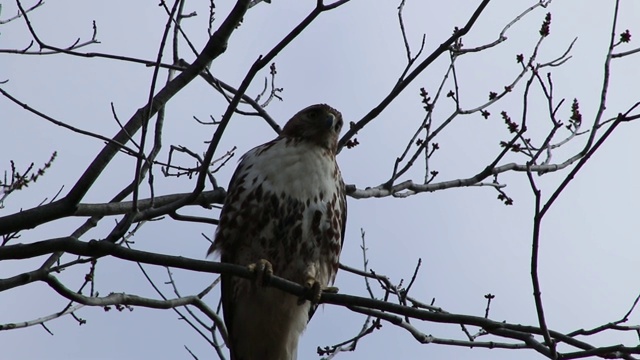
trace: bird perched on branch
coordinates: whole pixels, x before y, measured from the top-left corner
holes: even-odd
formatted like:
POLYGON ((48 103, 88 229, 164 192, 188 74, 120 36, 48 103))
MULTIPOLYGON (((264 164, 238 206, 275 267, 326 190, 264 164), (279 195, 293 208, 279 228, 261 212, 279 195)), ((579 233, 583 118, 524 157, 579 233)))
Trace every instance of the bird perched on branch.
POLYGON ((213 244, 207 254, 219 252, 223 262, 245 265, 255 272, 256 279, 252 281, 223 274, 221 289, 225 323, 228 331, 228 343, 232 360, 291 360, 297 358, 298 341, 316 307, 322 290, 338 290, 328 287, 335 279, 345 232, 346 214, 345 188, 336 159, 338 137, 343 124, 342 114, 324 103, 304 108, 291 118, 276 139, 254 148, 243 155, 230 183, 213 244), (295 296, 264 284, 270 275, 276 275, 300 284, 311 292, 317 303, 301 300, 295 296))

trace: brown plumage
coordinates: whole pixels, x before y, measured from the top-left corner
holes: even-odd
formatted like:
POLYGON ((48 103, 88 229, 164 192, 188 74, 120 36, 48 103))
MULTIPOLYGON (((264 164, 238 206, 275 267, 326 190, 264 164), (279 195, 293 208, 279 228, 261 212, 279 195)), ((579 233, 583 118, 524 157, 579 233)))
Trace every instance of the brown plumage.
MULTIPOLYGON (((229 184, 228 195, 223 206, 214 242, 207 254, 219 251, 222 261, 248 266, 266 260, 272 265, 274 275, 286 278, 307 287, 325 287, 334 281, 344 237, 346 218, 346 200, 342 178, 336 161, 337 141, 343 122, 341 114, 326 104, 311 105, 297 113, 285 126, 280 136, 247 152, 242 158, 229 184)), ((291 360, 297 358, 298 339, 316 307, 307 301, 299 304, 298 298, 271 287, 266 287, 248 280, 222 275, 222 299, 225 321, 229 335, 229 345, 232 360, 291 360)))

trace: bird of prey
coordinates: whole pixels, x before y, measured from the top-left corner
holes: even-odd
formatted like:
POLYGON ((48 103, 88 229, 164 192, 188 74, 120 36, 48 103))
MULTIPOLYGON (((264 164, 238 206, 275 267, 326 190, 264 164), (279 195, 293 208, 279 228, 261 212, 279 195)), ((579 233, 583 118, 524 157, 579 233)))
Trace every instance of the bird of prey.
MULTIPOLYGON (((218 252, 222 262, 244 265, 256 273, 257 279, 272 274, 300 284, 319 296, 321 289, 326 289, 335 279, 344 238, 347 210, 344 184, 336 159, 338 138, 343 122, 341 113, 326 104, 316 104, 303 109, 289 120, 278 137, 249 151, 243 155, 229 185, 227 197, 223 206, 213 244, 207 254, 218 252)), ((298 341, 317 305, 264 284, 223 274, 221 289, 224 318, 228 333, 228 343, 232 360, 293 360, 297 358, 298 341)))

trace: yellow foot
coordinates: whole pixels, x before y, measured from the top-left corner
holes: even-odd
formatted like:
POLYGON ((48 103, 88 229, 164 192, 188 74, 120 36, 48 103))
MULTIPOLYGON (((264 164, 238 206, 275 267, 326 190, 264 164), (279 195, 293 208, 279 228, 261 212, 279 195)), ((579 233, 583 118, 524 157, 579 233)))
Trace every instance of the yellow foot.
POLYGON ((303 285, 305 288, 305 294, 299 298, 298 303, 300 305, 304 303, 309 297, 312 304, 318 304, 320 300, 322 292, 333 293, 338 293, 339 289, 336 287, 331 286, 329 287, 322 287, 313 277, 309 276, 303 285))
POLYGON ((250 264, 247 266, 250 271, 254 273, 254 282, 259 286, 264 286, 268 285, 273 275, 273 269, 272 264, 268 261, 264 259, 260 259, 255 263, 250 264))

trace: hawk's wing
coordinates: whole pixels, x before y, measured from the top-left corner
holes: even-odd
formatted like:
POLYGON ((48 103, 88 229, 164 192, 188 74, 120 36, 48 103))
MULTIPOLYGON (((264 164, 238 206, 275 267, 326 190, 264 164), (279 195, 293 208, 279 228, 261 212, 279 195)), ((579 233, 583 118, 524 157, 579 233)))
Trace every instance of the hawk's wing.
MULTIPOLYGON (((238 253, 250 239, 250 234, 256 232, 252 228, 257 226, 256 222, 250 220, 255 219, 257 214, 263 213, 267 210, 261 201, 262 187, 246 186, 245 181, 249 175, 257 159, 256 155, 268 148, 275 140, 250 150, 241 159, 230 181, 226 199, 221 211, 219 223, 214 241, 208 251, 208 255, 216 251, 221 251, 221 263, 234 263, 238 253)), ((237 312, 235 306, 235 296, 237 279, 231 275, 222 273, 221 278, 221 296, 224 319, 230 342, 235 343, 232 337, 234 320, 234 316, 237 312)))
MULTIPOLYGON (((339 169, 337 173, 336 185, 338 188, 338 200, 336 206, 338 211, 332 211, 333 216, 337 216, 334 214, 340 214, 336 219, 330 219, 331 226, 337 226, 336 233, 339 229, 340 233, 340 252, 343 247, 346 229, 347 212, 346 189, 344 183, 340 174, 339 169)), ((320 304, 311 304, 309 311, 308 318, 309 322, 320 304)), ((334 277, 337 270, 337 263, 335 268, 334 277)), ((333 283, 333 278, 330 282, 333 283)))

